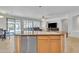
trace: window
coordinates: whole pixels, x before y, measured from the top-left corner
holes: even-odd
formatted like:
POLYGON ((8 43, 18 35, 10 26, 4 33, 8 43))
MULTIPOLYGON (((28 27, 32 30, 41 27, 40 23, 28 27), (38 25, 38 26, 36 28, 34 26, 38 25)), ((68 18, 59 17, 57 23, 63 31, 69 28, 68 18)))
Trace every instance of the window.
POLYGON ((41 25, 40 21, 30 20, 24 20, 23 23, 25 32, 26 31, 33 31, 33 28, 38 27, 40 28, 41 27, 40 23, 41 25))
POLYGON ((40 21, 33 21, 33 27, 41 27, 40 21))
POLYGON ((40 29, 41 25, 40 26, 41 22, 36 20, 22 20, 12 19, 8 19, 8 34, 12 35, 17 34, 23 34, 29 31, 33 32, 35 30, 32 28, 38 28, 39 27, 40 29))
POLYGON ((8 34, 10 35, 14 35, 15 29, 14 31, 15 27, 14 29, 15 25, 14 19, 8 19, 8 34))
POLYGON ((15 20, 15 34, 21 34, 21 21, 19 20, 15 20))
POLYGON ((8 34, 11 35, 17 34, 21 34, 21 21, 20 20, 8 19, 8 34))

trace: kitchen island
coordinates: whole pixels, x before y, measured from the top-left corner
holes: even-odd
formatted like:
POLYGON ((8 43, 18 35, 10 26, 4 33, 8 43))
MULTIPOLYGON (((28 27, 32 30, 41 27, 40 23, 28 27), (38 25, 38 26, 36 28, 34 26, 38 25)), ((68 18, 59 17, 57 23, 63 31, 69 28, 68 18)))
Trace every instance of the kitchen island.
POLYGON ((64 33, 58 32, 39 32, 37 33, 33 32, 35 33, 25 34, 17 34, 15 37, 16 41, 15 39, 16 45, 16 52, 19 53, 60 53, 64 52, 64 33))

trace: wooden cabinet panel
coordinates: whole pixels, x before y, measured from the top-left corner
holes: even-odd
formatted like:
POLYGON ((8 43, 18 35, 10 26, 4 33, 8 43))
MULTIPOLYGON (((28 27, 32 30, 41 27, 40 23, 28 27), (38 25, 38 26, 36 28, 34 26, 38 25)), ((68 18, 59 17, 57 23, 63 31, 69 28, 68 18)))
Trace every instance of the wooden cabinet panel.
POLYGON ((21 52, 24 53, 35 53, 36 51, 36 37, 34 36, 22 36, 21 43, 21 52))
POLYGON ((60 36, 49 36, 49 38, 53 40, 54 39, 59 40, 60 38, 60 36))
POLYGON ((16 36, 15 42, 16 48, 16 52, 19 53, 21 48, 20 49, 21 43, 20 45, 21 39, 21 37, 20 36, 16 36))
POLYGON ((49 36, 37 36, 37 39, 49 39, 49 36))
POLYGON ((54 52, 52 53, 61 52, 60 48, 61 50, 61 45, 60 40, 54 39, 55 40, 50 40, 50 51, 51 53, 54 52))
POLYGON ((38 39, 38 52, 45 53, 49 52, 49 43, 48 39, 46 40, 42 39, 38 39))
POLYGON ((38 52, 43 52, 41 53, 49 52, 56 53, 63 52, 64 49, 62 48, 64 48, 63 41, 64 43, 63 38, 64 40, 63 36, 52 36, 48 35, 50 36, 37 36, 38 44, 38 52))

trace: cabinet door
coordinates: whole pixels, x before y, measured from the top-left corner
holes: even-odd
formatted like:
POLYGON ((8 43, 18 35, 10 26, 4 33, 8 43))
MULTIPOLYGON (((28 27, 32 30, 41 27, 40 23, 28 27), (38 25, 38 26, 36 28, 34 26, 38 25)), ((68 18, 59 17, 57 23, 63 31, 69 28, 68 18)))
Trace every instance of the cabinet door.
POLYGON ((36 36, 28 36, 27 39, 27 52, 30 53, 36 53, 36 36))
POLYGON ((61 44, 60 40, 56 39, 51 39, 50 42, 50 52, 54 53, 58 52, 56 53, 61 52, 61 44))
POLYGON ((36 37, 34 36, 22 36, 21 43, 21 52, 24 53, 35 53, 36 51, 36 37))
POLYGON ((38 39, 38 52, 41 53, 45 53, 49 52, 49 43, 48 39, 38 39))

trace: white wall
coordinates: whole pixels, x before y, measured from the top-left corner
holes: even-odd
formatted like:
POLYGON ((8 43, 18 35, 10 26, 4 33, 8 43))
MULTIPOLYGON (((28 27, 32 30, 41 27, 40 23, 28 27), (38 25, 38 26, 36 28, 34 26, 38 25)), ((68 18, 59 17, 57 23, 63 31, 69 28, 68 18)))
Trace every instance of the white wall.
POLYGON ((68 28, 69 36, 75 37, 79 37, 79 23, 76 18, 73 18, 77 16, 77 15, 72 16, 74 15, 70 16, 69 17, 68 24, 68 28))
MULTIPOLYGON (((62 26, 63 25, 61 20, 64 19, 65 19, 69 22, 65 24, 69 24, 67 25, 68 27, 66 30, 68 31, 69 35, 70 36, 79 37, 79 18, 78 20, 74 19, 74 16, 78 16, 79 14, 79 13, 75 13, 73 14, 69 14, 63 17, 58 18, 60 17, 50 19, 46 19, 46 21, 43 21, 42 25, 43 27, 42 28, 46 29, 47 27, 47 23, 51 23, 56 22, 58 23, 59 31, 63 31, 62 26), (73 20, 74 20, 74 21, 73 22, 73 20), (75 24, 75 25, 74 26, 74 24, 75 24), (67 29, 68 29, 69 30, 67 30, 67 29)), ((65 28, 65 27, 64 26, 64 28, 65 28)))
POLYGON ((43 31, 46 31, 47 27, 47 24, 46 19, 42 19, 42 24, 41 22, 42 27, 41 25, 43 31))
POLYGON ((75 16, 76 17, 73 17, 72 22, 73 28, 72 26, 73 30, 74 31, 79 32, 79 16, 75 16))
POLYGON ((61 20, 62 26, 62 31, 64 32, 68 32, 68 20, 69 19, 65 18, 61 20))
POLYGON ((48 18, 47 23, 53 23, 57 22, 57 26, 59 29, 59 31, 62 31, 62 26, 61 19, 59 18, 55 18, 53 19, 49 19, 48 18))
POLYGON ((61 20, 64 19, 65 19, 69 22, 65 24, 68 24, 68 30, 67 30, 69 34, 69 36, 79 37, 79 17, 78 20, 74 19, 74 16, 78 16, 79 15, 78 11, 77 13, 72 13, 65 16, 63 14, 63 17, 59 17, 46 20, 48 21, 46 22, 52 23, 53 22, 57 22, 58 24, 59 30, 62 31, 63 29, 62 30, 62 25, 63 25, 61 20), (73 22, 73 20, 74 20, 74 21, 73 22))

